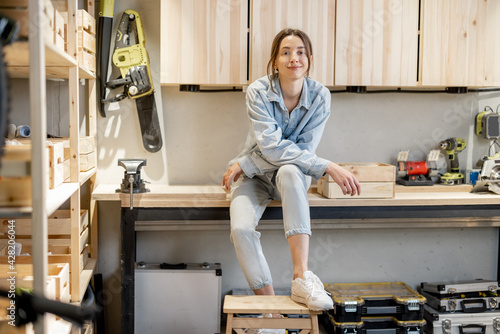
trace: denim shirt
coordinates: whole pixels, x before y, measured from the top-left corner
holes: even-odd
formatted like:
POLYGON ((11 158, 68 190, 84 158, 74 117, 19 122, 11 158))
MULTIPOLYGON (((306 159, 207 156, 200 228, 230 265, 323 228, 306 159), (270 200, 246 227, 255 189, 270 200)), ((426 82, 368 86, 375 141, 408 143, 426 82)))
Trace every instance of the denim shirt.
POLYGON ((304 174, 318 179, 322 177, 330 161, 319 157, 315 153, 330 114, 331 96, 329 90, 320 83, 305 77, 299 103, 290 114, 285 106, 278 78, 273 79, 273 86, 277 94, 270 87, 268 76, 264 76, 252 83, 247 89, 246 98, 247 110, 250 122, 250 130, 243 150, 230 164, 238 162, 246 176, 250 178, 277 170, 281 165, 292 164, 297 165, 304 174))

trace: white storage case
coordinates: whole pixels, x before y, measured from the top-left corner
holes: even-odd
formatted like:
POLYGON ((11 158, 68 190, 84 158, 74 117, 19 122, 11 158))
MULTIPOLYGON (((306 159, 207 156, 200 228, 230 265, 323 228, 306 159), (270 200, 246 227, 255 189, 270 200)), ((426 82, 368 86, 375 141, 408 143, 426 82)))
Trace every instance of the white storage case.
POLYGON ((177 334, 181 333, 198 334, 205 334, 220 333, 221 309, 221 264, 206 263, 200 264, 186 264, 186 269, 160 269, 160 263, 136 263, 135 276, 135 333, 156 334, 177 334))
POLYGON ((428 305, 424 305, 424 318, 427 322, 427 324, 425 332, 431 334, 500 334, 500 310, 479 313, 470 313, 456 312, 452 313, 448 312, 439 312, 428 305))

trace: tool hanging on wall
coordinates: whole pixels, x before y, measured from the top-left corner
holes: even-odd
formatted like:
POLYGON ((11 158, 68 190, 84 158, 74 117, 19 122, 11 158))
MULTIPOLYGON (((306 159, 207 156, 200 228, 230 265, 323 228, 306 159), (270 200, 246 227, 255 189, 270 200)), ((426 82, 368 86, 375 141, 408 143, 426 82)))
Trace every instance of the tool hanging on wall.
POLYGON ((484 111, 476 115, 475 127, 475 131, 478 136, 481 136, 486 139, 498 139, 500 136, 500 115, 492 110, 491 107, 486 107, 484 111))
POLYGON ((106 82, 106 88, 113 89, 120 87, 124 88, 123 92, 111 98, 102 98, 101 103, 118 102, 128 97, 136 101, 136 104, 144 148, 150 152, 156 152, 160 150, 162 146, 161 132, 158 117, 154 94, 154 90, 148 54, 145 45, 145 38, 140 13, 131 9, 127 9, 123 14, 116 33, 115 42, 115 48, 112 57, 113 64, 119 69, 121 76, 117 79, 106 82))
POLYGON ((409 151, 399 151, 397 159, 397 183, 407 186, 430 186, 434 184, 432 177, 438 176, 439 169, 437 163, 440 154, 439 150, 431 150, 426 161, 408 161, 409 151))
POLYGON ((98 24, 98 50, 97 54, 99 58, 97 62, 97 75, 99 79, 100 87, 99 86, 100 96, 99 95, 100 104, 99 111, 102 117, 106 117, 105 105, 103 101, 106 96, 106 86, 111 43, 114 12, 114 0, 101 0, 98 24))
POLYGON ((447 154, 450 161, 451 166, 450 171, 441 176, 441 183, 449 185, 455 185, 464 183, 464 174, 460 173, 459 168, 458 154, 466 148, 466 141, 461 138, 457 138, 453 137, 440 142, 440 147, 445 150, 447 154))

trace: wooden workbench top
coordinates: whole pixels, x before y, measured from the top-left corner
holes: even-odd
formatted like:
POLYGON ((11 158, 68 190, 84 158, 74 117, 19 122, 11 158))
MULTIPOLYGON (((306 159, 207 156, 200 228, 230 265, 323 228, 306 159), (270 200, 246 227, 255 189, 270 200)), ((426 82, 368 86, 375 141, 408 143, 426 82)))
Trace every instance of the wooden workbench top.
MULTIPOLYGON (((435 185, 430 187, 412 187, 396 186, 395 198, 389 199, 361 199, 349 196, 344 199, 328 199, 316 193, 314 187, 308 192, 310 207, 389 206, 430 206, 453 205, 500 205, 500 195, 489 192, 485 193, 470 193, 471 186, 466 185, 458 186, 451 186, 435 185)), ((141 194, 134 194, 133 203, 134 207, 229 207, 230 203, 229 194, 220 186, 213 185, 193 186, 146 185, 150 192, 141 194)), ((130 195, 114 192, 119 186, 112 184, 99 184, 91 195, 94 200, 105 201, 121 201, 121 207, 130 207, 130 195)), ((280 206, 282 202, 272 201, 269 206, 280 206)))

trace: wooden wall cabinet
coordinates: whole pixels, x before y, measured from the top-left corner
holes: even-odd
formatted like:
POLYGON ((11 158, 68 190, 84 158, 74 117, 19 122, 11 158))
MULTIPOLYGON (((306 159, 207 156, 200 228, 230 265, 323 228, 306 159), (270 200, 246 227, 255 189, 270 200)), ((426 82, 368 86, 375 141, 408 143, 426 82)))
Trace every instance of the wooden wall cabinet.
POLYGON ((334 64, 335 20, 335 0, 319 0, 311 1, 289 0, 251 0, 250 51, 249 65, 251 82, 267 74, 267 65, 270 55, 272 41, 277 33, 286 27, 302 29, 306 32, 312 41, 314 58, 310 77, 328 86, 333 86, 334 64))
POLYGON ((416 86, 418 82, 418 36, 419 0, 355 0, 351 1, 337 1, 336 24, 335 79, 335 85, 360 86, 416 86))
POLYGON ((247 45, 248 23, 248 0, 161 0, 161 85, 193 84, 214 85, 247 85, 247 45))
POLYGON ((482 0, 423 0, 422 20, 423 30, 423 44, 421 62, 421 77, 423 86, 500 86, 500 1, 482 0))

